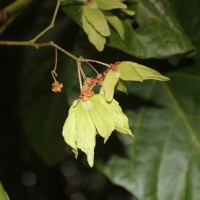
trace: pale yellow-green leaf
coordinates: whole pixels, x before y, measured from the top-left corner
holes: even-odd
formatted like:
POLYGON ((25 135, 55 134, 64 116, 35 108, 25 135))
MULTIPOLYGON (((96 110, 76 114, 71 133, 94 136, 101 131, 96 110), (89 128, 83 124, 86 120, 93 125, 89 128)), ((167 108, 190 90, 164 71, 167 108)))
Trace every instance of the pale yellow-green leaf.
POLYGON ((120 0, 95 0, 95 1, 98 5, 99 8, 103 10, 109 10, 121 8, 121 9, 125 9, 127 8, 126 4, 122 3, 122 1, 120 0))
POLYGON ((87 160, 91 168, 93 166, 94 162, 94 150, 96 142, 96 129, 92 120, 88 112, 85 110, 86 102, 82 102, 78 104, 76 108, 76 131, 75 140, 77 144, 77 148, 81 149, 87 156, 87 160))
POLYGON ((103 87, 101 87, 99 93, 99 94, 104 95, 104 92, 103 87))
POLYGON ((98 51, 103 51, 105 43, 106 43, 106 41, 105 37, 99 34, 94 28, 87 20, 83 14, 82 18, 82 22, 83 28, 86 33, 88 36, 89 41, 95 46, 98 51))
POLYGON ((0 200, 9 200, 9 198, 2 185, 0 181, 0 200))
POLYGON ((135 11, 126 9, 125 9, 120 10, 126 14, 126 15, 133 16, 135 15, 135 11))
POLYGON ((93 8, 88 5, 84 5, 86 6, 83 6, 83 11, 84 15, 89 23, 93 26, 95 30, 101 34, 103 36, 110 36, 110 32, 109 27, 107 23, 106 19, 103 13, 97 8, 93 8))
POLYGON ((106 14, 105 16, 108 22, 115 30, 119 35, 120 36, 123 41, 124 39, 124 27, 121 21, 117 16, 113 15, 106 14))
POLYGON ((119 79, 119 80, 116 86, 116 89, 127 94, 128 94, 127 89, 123 81, 119 79))
POLYGON ((98 94, 99 95, 95 95, 89 99, 93 103, 94 107, 94 108, 90 113, 92 119, 99 134, 100 135, 104 138, 104 142, 106 142, 115 128, 115 126, 114 122, 112 118, 112 114, 110 108, 109 110, 107 106, 105 106, 105 99, 102 95, 98 94))
POLYGON ((111 101, 112 101, 114 94, 114 90, 117 83, 119 79, 119 73, 118 71, 114 72, 113 70, 110 70, 106 75, 105 79, 102 86, 103 88, 104 93, 106 101, 110 102, 111 101))
POLYGON ((120 71, 120 78, 124 80, 128 80, 137 81, 138 77, 138 74, 141 79, 141 80, 138 81, 141 81, 149 79, 157 80, 162 81, 168 81, 169 79, 169 78, 162 75, 160 73, 153 69, 147 67, 143 65, 141 65, 137 63, 128 61, 123 61, 125 62, 121 62, 118 66, 118 70, 120 71), (130 75, 127 74, 131 73, 130 74, 130 75))
POLYGON ((65 141, 68 145, 72 147, 74 154, 75 152, 75 157, 79 156, 78 155, 78 152, 76 143, 75 138, 76 132, 75 125, 76 121, 75 116, 75 112, 76 108, 72 107, 74 106, 72 105, 69 111, 69 113, 63 128, 63 132, 62 133, 65 141))
POLYGON ((118 65, 118 69, 120 73, 120 77, 122 80, 129 81, 138 81, 142 82, 143 80, 141 76, 137 71, 132 65, 130 62, 122 62, 118 65))
POLYGON ((127 116, 124 114, 120 106, 119 105, 119 104, 114 98, 112 102, 111 101, 111 106, 110 106, 112 109, 112 114, 115 124, 115 128, 118 132, 126 134, 129 134, 133 136, 133 135, 129 127, 128 120, 127 116))

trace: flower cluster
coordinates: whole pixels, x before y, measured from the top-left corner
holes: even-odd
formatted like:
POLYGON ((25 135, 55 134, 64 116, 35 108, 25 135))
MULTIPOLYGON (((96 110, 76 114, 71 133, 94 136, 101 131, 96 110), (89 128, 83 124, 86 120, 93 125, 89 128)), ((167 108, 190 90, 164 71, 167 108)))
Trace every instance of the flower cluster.
MULTIPOLYGON (((94 163, 94 150, 96 143, 96 135, 99 135, 104 138, 105 143, 115 129, 116 130, 121 133, 128 134, 133 136, 128 124, 128 118, 123 112, 117 101, 113 97, 115 88, 124 92, 127 92, 125 85, 124 86, 123 81, 142 81, 148 79, 153 79, 163 81, 170 80, 166 77, 161 75, 161 74, 154 70, 139 64, 132 62, 126 61, 124 62, 117 62, 113 64, 108 65, 107 69, 100 74, 98 73, 95 78, 91 77, 87 77, 83 74, 84 80, 82 87, 81 93, 78 99, 74 102, 70 108, 69 113, 63 128, 63 135, 66 143, 71 146, 76 157, 78 156, 78 149, 82 150, 87 156, 88 163, 92 167, 94 163), (96 85, 101 85, 100 94, 95 94, 93 89, 96 85)), ((54 86, 54 90, 59 90, 59 83, 54 86)), ((81 66, 79 61, 78 65, 79 69, 81 66)), ((84 59, 82 58, 81 62, 84 62, 84 59)), ((82 67, 80 71, 83 73, 82 67)))

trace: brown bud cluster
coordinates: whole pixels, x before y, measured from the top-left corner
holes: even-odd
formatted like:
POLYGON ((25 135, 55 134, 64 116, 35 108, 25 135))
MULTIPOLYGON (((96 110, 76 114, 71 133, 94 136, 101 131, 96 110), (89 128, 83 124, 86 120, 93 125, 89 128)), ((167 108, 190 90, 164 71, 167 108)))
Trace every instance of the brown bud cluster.
POLYGON ((55 81, 52 85, 52 91, 55 92, 61 92, 62 88, 63 88, 63 84, 58 82, 59 81, 55 81))
POLYGON ((112 69, 113 71, 117 71, 117 69, 118 67, 116 66, 120 64, 120 62, 115 62, 114 64, 110 64, 109 69, 109 70, 112 69))
POLYGON ((102 73, 97 75, 96 78, 90 77, 92 78, 87 77, 84 82, 82 89, 81 94, 79 97, 79 99, 83 101, 87 101, 89 97, 93 96, 94 94, 93 88, 97 85, 102 85, 106 75, 109 71, 110 70, 112 69, 113 71, 117 71, 117 65, 121 63, 119 62, 115 62, 115 64, 110 64, 107 70, 106 70, 102 73))
POLYGON ((93 89, 92 91, 93 87, 96 85, 96 79, 92 78, 88 78, 88 76, 85 80, 85 81, 82 88, 81 95, 80 94, 79 99, 84 100, 82 101, 87 101, 89 97, 91 97, 94 93, 93 89))

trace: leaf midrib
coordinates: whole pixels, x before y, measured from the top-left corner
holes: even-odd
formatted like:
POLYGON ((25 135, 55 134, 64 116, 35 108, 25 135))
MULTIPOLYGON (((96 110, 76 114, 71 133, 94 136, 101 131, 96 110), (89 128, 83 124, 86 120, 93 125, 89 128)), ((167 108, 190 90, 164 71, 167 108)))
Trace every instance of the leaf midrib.
POLYGON ((175 109, 180 116, 185 125, 186 129, 187 129, 190 136, 194 144, 198 149, 200 152, 200 143, 197 138, 195 133, 190 123, 187 119, 187 116, 186 115, 179 104, 172 92, 168 85, 166 83, 162 83, 163 86, 166 92, 166 93, 169 97, 172 102, 172 103, 175 108, 175 109))

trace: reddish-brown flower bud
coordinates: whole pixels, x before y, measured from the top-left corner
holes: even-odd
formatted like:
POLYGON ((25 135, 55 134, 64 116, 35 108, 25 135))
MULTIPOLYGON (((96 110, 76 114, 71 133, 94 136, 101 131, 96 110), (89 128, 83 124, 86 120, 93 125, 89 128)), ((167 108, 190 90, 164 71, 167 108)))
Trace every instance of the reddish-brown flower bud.
POLYGON ((56 81, 52 84, 52 91, 55 92, 61 92, 62 88, 63 88, 63 84, 56 81))

